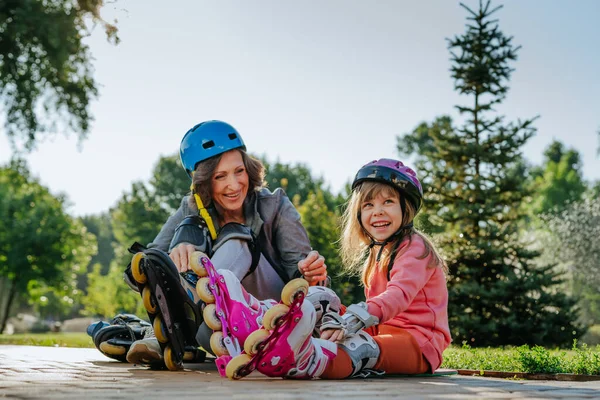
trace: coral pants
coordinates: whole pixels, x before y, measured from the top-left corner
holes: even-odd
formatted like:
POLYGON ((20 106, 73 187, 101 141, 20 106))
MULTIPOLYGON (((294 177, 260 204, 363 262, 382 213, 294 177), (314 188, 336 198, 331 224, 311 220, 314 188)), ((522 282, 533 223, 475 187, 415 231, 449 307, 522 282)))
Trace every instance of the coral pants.
MULTIPOLYGON (((378 345, 380 350, 380 354, 377 362, 373 369, 383 371, 388 374, 420 374, 430 371, 430 365, 424 357, 420 348, 415 338, 407 331, 401 328, 389 325, 383 324, 364 330, 370 334, 378 345)), ((341 348, 338 345, 338 352, 336 357, 330 361, 321 378, 326 379, 342 379, 350 376, 353 370, 350 356, 341 348)))

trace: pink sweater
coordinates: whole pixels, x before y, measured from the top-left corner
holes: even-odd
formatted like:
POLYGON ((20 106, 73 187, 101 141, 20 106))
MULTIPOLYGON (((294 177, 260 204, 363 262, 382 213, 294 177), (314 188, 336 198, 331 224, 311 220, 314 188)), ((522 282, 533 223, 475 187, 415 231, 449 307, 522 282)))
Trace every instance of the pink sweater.
POLYGON ((448 295, 445 275, 440 267, 427 268, 427 264, 431 256, 424 259, 418 259, 424 252, 424 243, 421 237, 414 235, 410 247, 407 239, 401 243, 390 274, 390 280, 387 279, 387 270, 383 268, 374 273, 371 279, 369 288, 365 290, 369 313, 378 317, 381 324, 385 323, 405 329, 414 336, 433 371, 437 369, 442 363, 442 354, 451 342, 447 313, 448 295))

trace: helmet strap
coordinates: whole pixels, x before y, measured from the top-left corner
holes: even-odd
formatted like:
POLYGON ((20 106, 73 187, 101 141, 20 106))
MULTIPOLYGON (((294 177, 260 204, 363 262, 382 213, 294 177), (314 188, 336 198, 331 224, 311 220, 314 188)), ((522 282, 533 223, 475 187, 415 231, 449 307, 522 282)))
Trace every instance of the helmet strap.
MULTIPOLYGON (((371 241, 369 245, 369 249, 371 249, 375 246, 380 246, 380 248, 377 255, 376 262, 379 262, 381 258, 383 250, 387 244, 391 242, 396 239, 401 239, 401 234, 405 229, 409 229, 413 227, 413 221, 401 227, 393 234, 383 241, 382 242, 376 241, 368 231, 362 226, 362 222, 360 222, 361 227, 365 233, 371 241)), ((395 257, 394 251, 392 254, 395 257)))
POLYGON ((210 233, 212 239, 215 240, 217 236, 215 227, 211 217, 208 212, 204 206, 202 201, 196 190, 192 181, 190 188, 194 197, 197 207, 198 207, 200 216, 204 219, 206 223, 210 233))
MULTIPOLYGON (((405 225, 400 227, 396 232, 383 241, 381 242, 376 241, 368 231, 364 227, 361 220, 361 213, 359 210, 357 217, 360 225, 363 230, 370 240, 369 249, 371 249, 375 246, 380 246, 376 259, 376 262, 379 262, 381 258, 383 250, 385 246, 396 238, 400 239, 402 231, 413 227, 413 221, 412 221, 405 225)), ((400 192, 400 204, 402 212, 402 215, 405 215, 406 205, 406 201, 404 197, 400 192)), ((395 258, 396 252, 399 245, 400 240, 398 240, 398 243, 391 255, 390 261, 393 262, 393 258, 395 258)))

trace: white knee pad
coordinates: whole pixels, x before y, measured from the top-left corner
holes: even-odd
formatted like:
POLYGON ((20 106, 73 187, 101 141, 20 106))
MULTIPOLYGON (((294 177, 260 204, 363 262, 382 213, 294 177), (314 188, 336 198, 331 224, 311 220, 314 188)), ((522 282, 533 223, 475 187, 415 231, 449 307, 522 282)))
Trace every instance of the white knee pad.
POLYGON ((371 370, 377 363, 380 353, 379 347, 372 336, 361 330, 355 334, 347 338, 339 343, 339 347, 345 351, 351 357, 353 370, 351 377, 365 377, 377 372, 371 370))

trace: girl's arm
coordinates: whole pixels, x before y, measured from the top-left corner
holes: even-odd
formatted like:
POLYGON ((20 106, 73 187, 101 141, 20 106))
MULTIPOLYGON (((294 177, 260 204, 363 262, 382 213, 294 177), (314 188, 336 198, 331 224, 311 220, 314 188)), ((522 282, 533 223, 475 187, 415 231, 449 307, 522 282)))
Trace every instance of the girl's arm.
MULTIPOLYGON (((424 253, 425 247, 422 239, 415 235, 410 243, 407 241, 402 245, 390 272, 390 279, 386 285, 386 289, 381 293, 373 297, 369 297, 367 301, 369 313, 379 318, 381 323, 393 318, 408 308, 416 296, 425 286, 437 268, 427 268, 428 263, 431 255, 425 258, 421 258, 424 253)), ((380 271, 374 275, 370 287, 382 286, 387 279, 387 271, 380 271)))

